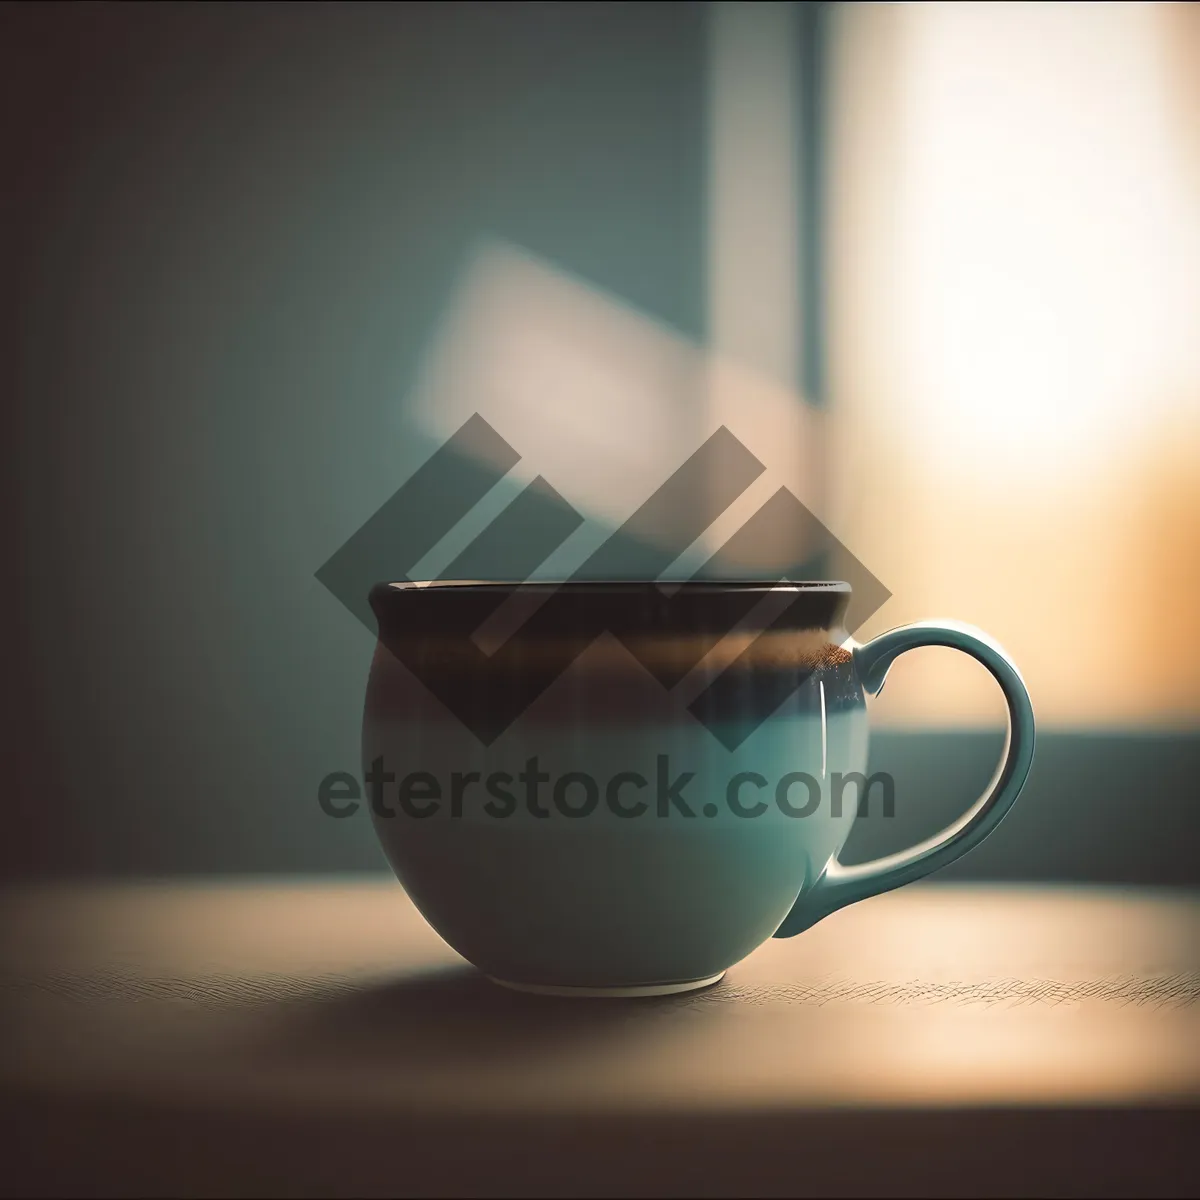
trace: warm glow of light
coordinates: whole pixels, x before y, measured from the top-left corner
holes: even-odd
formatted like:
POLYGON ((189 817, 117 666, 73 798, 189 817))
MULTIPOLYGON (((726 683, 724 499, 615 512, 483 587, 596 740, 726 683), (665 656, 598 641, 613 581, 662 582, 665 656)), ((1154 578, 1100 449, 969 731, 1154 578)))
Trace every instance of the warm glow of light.
POLYGON ((1162 21, 1153 6, 1041 6, 1012 10, 955 4, 913 14, 904 121, 911 146, 902 248, 912 286, 907 312, 917 407, 902 414, 932 436, 965 475, 974 476, 982 454, 989 469, 975 483, 1005 491, 1014 480, 1035 487, 1102 469, 1138 429, 1159 421, 1183 387, 1196 384, 1200 322, 1200 220, 1187 186, 1163 63, 1162 21))
MULTIPOLYGON (((1041 720, 1066 725, 1194 722, 1200 715, 1200 650, 1176 637, 1200 603, 1200 229, 1196 64, 1200 30, 1170 5, 940 5, 850 7, 840 11, 834 68, 831 265, 835 518, 895 597, 867 631, 918 617, 956 616, 992 631, 1021 664, 1041 720)), ((877 709, 883 722, 969 724, 991 721, 999 708, 990 686, 970 665, 941 654, 898 669, 877 709)))
MULTIPOLYGON (((508 243, 489 242, 470 261, 412 402, 418 423, 440 439, 478 410, 522 455, 513 486, 543 474, 588 520, 538 572, 556 578, 568 573, 722 423, 762 461, 768 470, 667 575, 686 576, 780 485, 790 487, 894 595, 859 635, 914 619, 951 617, 981 625, 1020 663, 1043 725, 1194 724, 1200 717, 1200 641, 1175 637, 1200 608, 1200 145, 1200 25, 1185 5, 839 5, 832 14, 827 255, 830 408, 813 411, 794 388, 801 337, 794 263, 797 194, 794 155, 775 152, 795 135, 795 64, 779 50, 784 6, 717 6, 710 35, 709 345, 700 347, 654 318, 508 243)), ((915 655, 895 670, 875 711, 879 724, 979 725, 998 719, 998 694, 973 663, 947 652, 915 655)))

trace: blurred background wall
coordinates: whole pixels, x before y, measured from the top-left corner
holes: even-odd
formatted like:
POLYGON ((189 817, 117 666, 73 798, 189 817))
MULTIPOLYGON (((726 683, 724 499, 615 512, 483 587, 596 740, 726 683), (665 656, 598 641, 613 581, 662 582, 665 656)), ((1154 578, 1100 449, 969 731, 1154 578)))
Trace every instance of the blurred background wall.
MULTIPOLYGON (((1200 758, 1200 492, 1194 468, 1200 446, 1200 33, 1193 6, 688 4, 181 5, 10 5, 2 11, 5 510, 10 539, 6 869, 24 873, 375 869, 384 866, 366 821, 330 821, 315 805, 322 775, 357 768, 358 726, 371 641, 313 574, 470 412, 480 410, 524 455, 511 486, 542 471, 590 520, 541 575, 560 574, 724 422, 769 468, 698 549, 698 563, 781 482, 792 488, 892 593, 861 635, 921 616, 978 622, 1011 650, 1028 679, 1043 730, 1028 793, 994 837, 946 877, 1196 883, 1200 758)), ((999 700, 984 677, 948 652, 929 651, 898 666, 877 706, 871 767, 897 776, 897 820, 859 822, 850 858, 892 850, 950 821, 986 783, 1001 745, 999 700)))

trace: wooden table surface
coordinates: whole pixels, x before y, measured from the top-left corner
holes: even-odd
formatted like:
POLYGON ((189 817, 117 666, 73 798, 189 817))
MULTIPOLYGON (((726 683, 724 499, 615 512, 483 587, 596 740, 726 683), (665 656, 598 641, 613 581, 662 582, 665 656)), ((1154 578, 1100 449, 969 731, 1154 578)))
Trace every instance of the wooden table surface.
POLYGON ((13 1193, 504 1194, 1104 1193, 1196 1195, 1200 1175, 1200 897, 1152 891, 918 886, 854 906, 793 940, 769 942, 707 991, 653 1000, 565 1000, 512 994, 482 979, 435 936, 392 880, 26 886, 0 896, 1 1102, 11 1145, 1 1187, 13 1193))

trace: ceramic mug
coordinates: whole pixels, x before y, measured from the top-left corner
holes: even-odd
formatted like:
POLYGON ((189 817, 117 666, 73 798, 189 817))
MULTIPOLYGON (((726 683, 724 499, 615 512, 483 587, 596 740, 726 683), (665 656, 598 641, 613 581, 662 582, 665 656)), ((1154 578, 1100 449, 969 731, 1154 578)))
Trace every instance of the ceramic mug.
POLYGON ((396 875, 428 922, 457 951, 496 981, 519 989, 570 994, 650 995, 710 985, 766 939, 797 934, 841 907, 919 879, 954 860, 988 836, 1017 798, 1030 769, 1035 735, 1031 702, 1018 670, 1000 647, 981 631, 946 621, 904 625, 860 645, 842 627, 851 592, 845 583, 701 582, 665 588, 654 582, 468 583, 377 585, 369 597, 380 631, 368 685, 363 730, 364 777, 375 829, 396 875), (894 659, 921 646, 950 646, 982 662, 1001 687, 1010 719, 1003 759, 985 794, 950 828, 910 850, 865 865, 843 866, 837 859, 857 816, 887 810, 886 778, 867 779, 867 696, 878 694, 894 659))

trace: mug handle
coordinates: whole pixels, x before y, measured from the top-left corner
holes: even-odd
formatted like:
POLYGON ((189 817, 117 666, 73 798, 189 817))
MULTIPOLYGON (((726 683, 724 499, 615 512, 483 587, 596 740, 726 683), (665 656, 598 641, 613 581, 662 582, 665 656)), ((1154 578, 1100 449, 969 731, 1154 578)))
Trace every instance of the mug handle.
POLYGON ((864 644, 851 647, 855 664, 867 694, 876 695, 882 690, 888 670, 899 655, 919 647, 948 647, 964 652, 982 664, 999 683, 1007 706, 1008 724, 1003 758, 983 796, 960 818, 938 834, 911 848, 864 864, 844 867, 834 855, 811 887, 802 893, 774 937, 789 937, 803 931, 840 908, 915 881, 951 863, 984 840, 1000 822, 1020 793, 1030 770, 1034 746, 1034 715, 1029 694, 1016 666, 998 644, 981 630, 962 623, 925 621, 897 627, 864 644))

